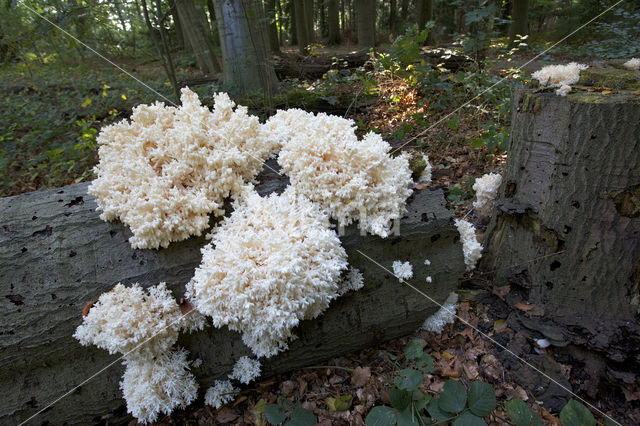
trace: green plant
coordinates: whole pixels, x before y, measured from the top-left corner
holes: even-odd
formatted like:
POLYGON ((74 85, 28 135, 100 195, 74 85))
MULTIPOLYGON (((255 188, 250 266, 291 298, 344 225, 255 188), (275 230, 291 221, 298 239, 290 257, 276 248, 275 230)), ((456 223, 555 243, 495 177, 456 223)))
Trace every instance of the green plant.
POLYGON ((434 372, 433 358, 424 352, 421 343, 418 339, 413 339, 406 347, 403 354, 404 365, 397 363, 398 358, 390 354, 390 358, 399 369, 394 379, 395 387, 389 389, 389 397, 392 407, 384 406, 374 407, 367 416, 366 421, 367 425, 390 426, 397 424, 401 426, 419 425, 431 425, 435 422, 452 421, 454 425, 466 425, 485 424, 482 418, 490 414, 496 407, 495 394, 491 385, 480 381, 471 382, 468 392, 460 382, 451 380, 447 381, 441 394, 437 398, 420 390, 423 380, 423 374, 434 372))
MULTIPOLYGON (((281 405, 275 404, 269 404, 268 406, 264 399, 260 399, 255 405, 253 409, 253 413, 256 418, 255 424, 258 426, 263 426, 263 416, 269 424, 276 425, 281 424, 287 420, 287 412, 281 405)), ((283 424, 286 426, 313 426, 317 424, 317 418, 312 412, 301 407, 294 407, 289 414, 289 421, 283 424)))
MULTIPOLYGON (((588 408, 578 401, 571 399, 563 408, 560 413, 560 421, 563 426, 596 426, 596 421, 588 408)), ((511 421, 517 426, 542 426, 542 422, 529 406, 523 401, 517 397, 505 402, 504 406, 511 421)), ((605 424, 609 424, 610 420, 605 418, 605 424)))

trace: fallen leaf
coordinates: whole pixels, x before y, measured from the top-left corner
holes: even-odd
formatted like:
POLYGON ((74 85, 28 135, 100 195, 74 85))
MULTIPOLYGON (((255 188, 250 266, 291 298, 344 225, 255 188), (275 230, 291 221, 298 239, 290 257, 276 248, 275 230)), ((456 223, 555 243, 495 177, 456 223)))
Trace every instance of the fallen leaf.
POLYGON ((88 315, 90 310, 93 306, 94 305, 94 301, 89 301, 85 302, 82 308, 82 316, 84 317, 88 315))
POLYGON ((239 417, 239 413, 229 408, 225 408, 227 407, 221 409, 217 412, 216 419, 217 422, 224 423, 232 422, 233 421, 239 417))
POLYGON ((449 352, 443 351, 442 353, 442 357, 447 360, 450 360, 454 358, 454 355, 450 354, 449 352))
POLYGON ((370 367, 361 367, 357 366, 354 371, 351 378, 351 384, 356 387, 363 387, 371 376, 371 371, 370 367))
POLYGON ((533 308, 533 306, 525 304, 521 302, 514 303, 516 308, 525 312, 531 311, 533 308))
POLYGON ((499 320, 496 320, 494 323, 494 330, 497 334, 498 333, 507 329, 507 321, 503 319, 499 320))

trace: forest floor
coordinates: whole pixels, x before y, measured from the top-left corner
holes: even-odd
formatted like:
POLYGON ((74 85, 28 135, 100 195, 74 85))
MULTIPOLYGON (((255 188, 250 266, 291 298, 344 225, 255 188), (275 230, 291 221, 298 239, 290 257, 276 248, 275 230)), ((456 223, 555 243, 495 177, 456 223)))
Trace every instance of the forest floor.
MULTIPOLYGON (((235 401, 217 410, 199 401, 190 407, 159 420, 160 425, 188 424, 207 425, 227 424, 240 425, 266 424, 263 417, 264 404, 278 404, 288 412, 299 406, 313 412, 322 426, 339 425, 364 425, 367 414, 374 406, 391 405, 389 393, 399 369, 397 362, 410 339, 419 339, 424 348, 435 360, 434 374, 427 374, 420 389, 424 392, 435 396, 441 392, 447 380, 454 378, 468 386, 471 381, 480 380, 490 383, 494 387, 499 407, 485 419, 491 425, 509 424, 509 417, 505 411, 504 402, 514 397, 526 401, 545 425, 560 425, 558 413, 569 398, 568 394, 459 320, 439 334, 426 331, 418 331, 412 335, 379 344, 373 344, 371 348, 329 360, 321 366, 314 366, 266 379, 242 391, 235 401), (341 397, 347 402, 345 410, 335 410, 332 401, 341 397)), ((457 311, 458 316, 528 362, 540 367, 565 386, 584 394, 588 379, 580 366, 562 362, 551 347, 543 349, 537 345, 535 336, 511 326, 510 314, 515 310, 528 315, 532 307, 516 301, 517 297, 509 297, 509 288, 493 288, 481 272, 462 282, 462 298, 457 311)), ((638 394, 623 393, 618 390, 607 394, 605 399, 586 398, 590 402, 622 424, 640 424, 640 407, 629 402, 638 399, 638 394)))

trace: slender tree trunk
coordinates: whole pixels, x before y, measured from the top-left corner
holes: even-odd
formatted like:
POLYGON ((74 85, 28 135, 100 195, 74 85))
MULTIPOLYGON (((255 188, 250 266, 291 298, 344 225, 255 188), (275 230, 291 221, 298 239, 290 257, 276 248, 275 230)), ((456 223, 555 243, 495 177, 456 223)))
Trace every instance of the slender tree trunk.
POLYGON ((512 2, 511 17, 512 21, 509 28, 509 47, 513 47, 515 45, 516 35, 528 35, 528 10, 529 0, 511 0, 512 2))
POLYGON ((328 28, 329 32, 328 39, 328 44, 333 45, 340 44, 341 39, 339 22, 338 7, 337 0, 327 0, 328 18, 328 28))
POLYGON ((220 72, 220 68, 216 59, 214 46, 204 26, 204 17, 203 13, 198 13, 193 0, 176 0, 176 5, 184 33, 195 56, 198 67, 204 74, 211 74, 220 72))
POLYGON ((394 34, 396 31, 397 16, 396 18, 397 1, 395 0, 390 0, 389 5, 389 18, 388 27, 391 34, 394 34))
POLYGON ((121 6, 119 1, 115 1, 113 4, 120 23, 123 31, 124 32, 126 33, 127 29, 126 28, 125 21, 123 17, 121 6))
MULTIPOLYGON (((162 64, 166 74, 169 79, 174 91, 174 95, 176 96, 176 101, 178 101, 180 96, 174 67, 170 57, 170 53, 166 44, 161 42, 158 37, 158 30, 153 25, 150 19, 146 0, 141 0, 143 13, 145 22, 149 30, 152 41, 157 50, 162 64)), ((163 26, 161 22, 159 26, 163 26)))
POLYGON ((431 21, 433 18, 433 0, 417 0, 417 6, 418 26, 419 30, 423 30, 427 22, 431 21))
POLYGON ((292 0, 292 2, 295 6, 294 5, 295 19, 295 25, 297 33, 297 38, 300 54, 306 54, 308 43, 309 45, 309 40, 307 32, 307 28, 305 14, 305 0, 292 0))
POLYGON ((340 28, 344 30, 346 27, 345 7, 345 0, 340 0, 340 28))
POLYGON ((401 20, 404 24, 405 23, 407 22, 408 14, 410 4, 409 0, 402 0, 401 5, 401 20))
POLYGON ((280 46, 284 45, 285 36, 284 33, 283 28, 286 21, 284 20, 283 9, 281 4, 281 0, 275 0, 276 9, 277 15, 277 20, 276 18, 277 25, 279 45, 280 46))
POLYGON ((305 19, 307 38, 309 44, 316 42, 314 23, 314 0, 304 0, 304 7, 305 19))
POLYGON ((171 7, 171 13, 174 24, 176 35, 177 44, 180 49, 184 49, 186 45, 186 41, 184 36, 184 32, 182 28, 175 3, 176 2, 172 2, 171 7))
POLYGON ((375 0, 356 0, 357 13, 356 17, 357 21, 358 47, 362 50, 366 50, 375 47, 375 29, 376 11, 375 7, 376 3, 375 0))
POLYGON ((277 80, 268 49, 268 41, 262 4, 257 0, 221 0, 216 2, 216 12, 224 63, 224 80, 227 85, 235 87, 244 93, 249 91, 262 90, 269 103, 277 85, 277 80))
POLYGON ((289 24, 291 45, 299 45, 298 41, 299 41, 298 35, 297 20, 297 14, 296 9, 300 5, 294 0, 289 0, 289 18, 290 26, 289 24))
POLYGON ((264 0, 265 11, 267 24, 266 26, 267 28, 269 39, 269 45, 271 52, 280 52, 278 37, 278 33, 275 16, 275 0, 264 0))

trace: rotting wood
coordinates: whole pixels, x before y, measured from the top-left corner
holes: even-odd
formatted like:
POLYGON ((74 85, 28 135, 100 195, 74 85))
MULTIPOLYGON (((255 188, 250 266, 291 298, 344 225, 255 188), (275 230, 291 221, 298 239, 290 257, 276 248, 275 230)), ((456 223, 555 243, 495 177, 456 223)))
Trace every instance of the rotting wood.
MULTIPOLYGON (((132 250, 128 242, 130 231, 119 222, 106 223, 99 219, 94 199, 86 193, 87 183, 52 190, 29 193, 0 200, 0 382, 0 423, 16 425, 118 358, 100 349, 81 346, 71 335, 80 323, 83 305, 120 282, 128 284, 138 282, 145 287, 165 281, 179 299, 183 294, 184 286, 201 260, 200 249, 206 242, 204 238, 192 238, 161 250, 132 250)), ((327 312, 316 320, 303 322, 295 331, 299 338, 291 343, 290 350, 264 362, 264 377, 318 362, 414 331, 437 307, 360 254, 360 250, 389 269, 394 260, 412 261, 414 271, 414 284, 441 303, 455 287, 464 270, 461 247, 441 190, 427 190, 415 192, 409 201, 407 214, 400 224, 400 235, 383 239, 372 236, 361 236, 358 229, 349 226, 341 238, 349 256, 350 264, 360 269, 365 277, 365 287, 333 302, 327 312), (434 277, 432 285, 424 282, 427 275, 434 277), (431 266, 424 265, 424 258, 431 259, 431 266)), ((116 413, 110 422, 126 415, 119 385, 124 367, 118 362, 32 420, 39 424, 43 422, 81 424, 97 421, 103 414, 116 413)), ((210 329, 196 334, 182 336, 179 344, 191 351, 190 359, 203 359, 201 367, 193 370, 204 391, 215 379, 226 377, 238 357, 249 354, 239 335, 226 329, 210 329)), ((256 187, 261 194, 281 190, 287 180, 271 180, 256 187)))

